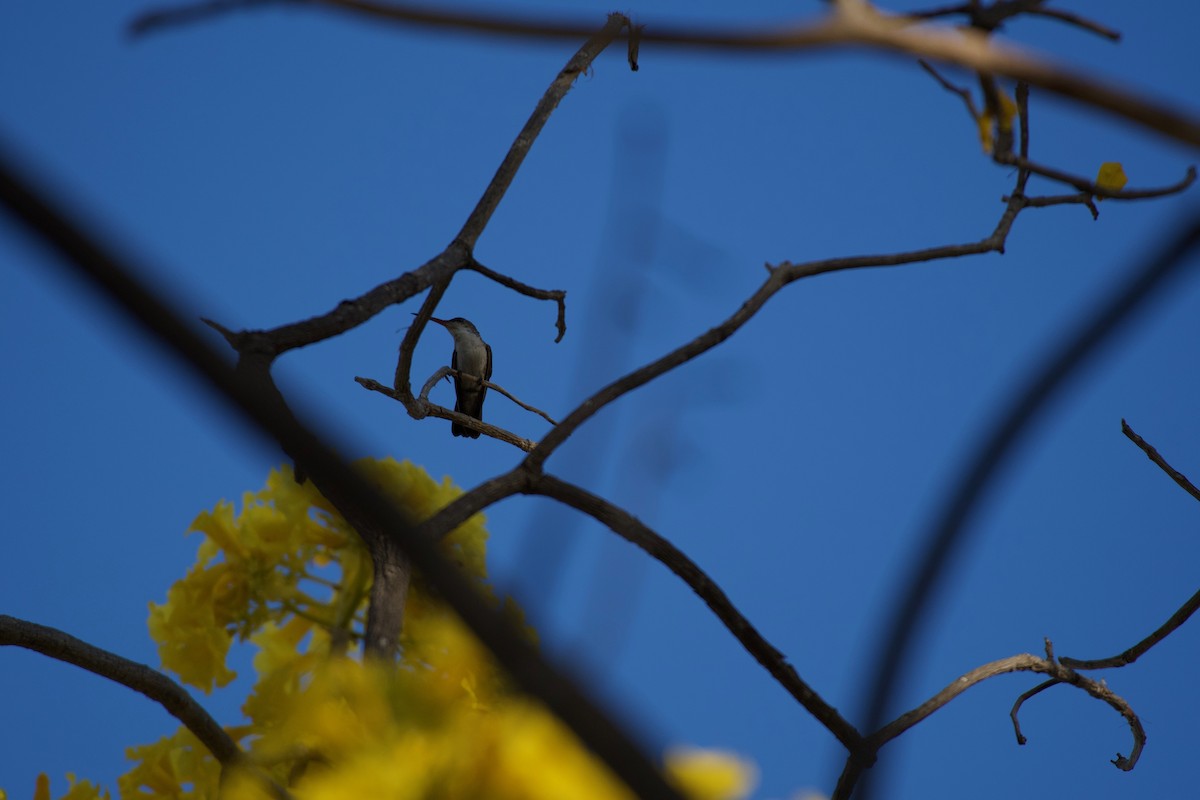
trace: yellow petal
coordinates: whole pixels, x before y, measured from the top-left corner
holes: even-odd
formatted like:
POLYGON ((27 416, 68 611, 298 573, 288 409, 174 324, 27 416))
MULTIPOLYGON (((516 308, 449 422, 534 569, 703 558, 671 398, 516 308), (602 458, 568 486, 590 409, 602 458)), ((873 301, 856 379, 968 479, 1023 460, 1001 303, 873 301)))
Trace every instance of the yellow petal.
POLYGON ((1127 184, 1127 178, 1120 162, 1104 162, 1099 169, 1095 183, 1101 188, 1112 191, 1119 191, 1127 184))
POLYGON ((675 748, 666 754, 666 767, 669 774, 684 791, 686 795, 694 800, 739 800, 748 796, 758 783, 757 769, 753 764, 730 753, 696 748, 675 748))

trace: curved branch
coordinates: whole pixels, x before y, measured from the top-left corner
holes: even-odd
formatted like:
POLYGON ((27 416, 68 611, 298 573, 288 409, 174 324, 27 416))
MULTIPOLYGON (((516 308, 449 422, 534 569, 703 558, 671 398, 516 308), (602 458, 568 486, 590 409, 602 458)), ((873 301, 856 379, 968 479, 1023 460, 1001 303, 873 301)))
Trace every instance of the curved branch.
POLYGON ((902 714, 867 737, 872 746, 876 750, 922 721, 977 684, 999 675, 1024 671, 1053 675, 1056 665, 1038 656, 1028 653, 1023 653, 984 664, 957 678, 920 705, 902 714))
MULTIPOLYGON (((1105 702, 1125 718, 1130 727, 1134 742, 1133 750, 1128 758, 1119 755, 1113 762, 1118 768, 1127 771, 1132 769, 1140 756, 1145 740, 1145 734, 1140 722, 1128 703, 1101 683, 1078 674, 1064 664, 1030 654, 1024 653, 984 664, 958 678, 924 703, 900 716, 867 737, 869 744, 876 750, 920 722, 970 688, 992 677, 1013 672, 1031 672, 1049 675, 1054 682, 1072 685, 1105 702)), ((1021 697, 1031 696, 1048 687, 1049 681, 1021 697)))
POLYGON ((903 714, 866 737, 862 747, 852 752, 839 779, 831 800, 849 800, 864 772, 873 765, 880 748, 924 720, 972 687, 999 675, 1017 672, 1030 672, 1048 675, 1051 679, 1020 695, 1010 712, 1020 745, 1026 741, 1020 730, 1016 715, 1019 708, 1029 698, 1056 684, 1069 684, 1104 702, 1121 714, 1129 726, 1134 743, 1129 758, 1119 754, 1110 762, 1123 771, 1132 770, 1139 759, 1146 740, 1144 728, 1127 701, 1114 693, 1101 681, 1094 681, 1053 660, 1051 644, 1047 641, 1047 658, 1024 653, 987 663, 957 678, 919 706, 903 714))
POLYGON ((235 335, 242 338, 234 347, 239 353, 256 352, 275 357, 293 349, 316 343, 348 331, 369 320, 389 307, 406 301, 439 282, 446 280, 466 263, 466 254, 459 249, 451 247, 417 268, 378 286, 355 298, 343 301, 326 313, 309 319, 282 325, 266 331, 245 331, 235 335))
POLYGON ((476 272, 498 283, 523 295, 537 299, 557 301, 558 314, 555 325, 558 333, 555 339, 555 343, 561 342, 566 332, 566 323, 565 290, 546 290, 534 288, 503 274, 490 269, 472 258, 465 268, 476 272))
POLYGON ((793 697, 850 750, 857 748, 863 741, 859 732, 805 682, 781 652, 771 645, 733 604, 721 588, 701 569, 679 549, 623 509, 581 488, 550 475, 544 474, 534 477, 523 493, 545 496, 559 501, 593 518, 664 565, 694 591, 741 644, 793 697))
POLYGON ((213 755, 224 767, 238 763, 244 756, 237 744, 206 710, 196 702, 184 688, 161 672, 85 642, 57 629, 5 615, 0 615, 0 645, 14 645, 34 651, 59 661, 71 664, 132 689, 158 704, 187 728, 213 755))
POLYGON ((1088 670, 1121 667, 1132 663, 1188 620, 1193 613, 1200 607, 1200 591, 1198 591, 1179 608, 1165 623, 1139 643, 1117 655, 1107 658, 1091 660, 1082 660, 1065 657, 1059 659, 1063 664, 1077 670, 1088 670))
POLYGON ((1052 678, 1023 693, 1018 697, 1010 711, 1010 715, 1018 745, 1024 746, 1027 742, 1027 738, 1022 733, 1019 722, 1019 710, 1025 702, 1045 690, 1062 682, 1056 678, 1052 678))
POLYGON ((753 317, 775 293, 785 286, 800 279, 843 270, 906 265, 1003 250, 1008 234, 1017 215, 1025 205, 1025 198, 1021 191, 1028 172, 1019 169, 1017 186, 993 232, 978 242, 940 246, 899 253, 836 258, 795 264, 786 261, 774 266, 767 264, 768 277, 760 287, 726 320, 669 353, 605 386, 584 401, 541 439, 525 460, 524 466, 534 472, 539 472, 547 458, 580 426, 603 407, 661 375, 695 358, 729 338, 753 317))
POLYGON ((1033 371, 971 457, 927 537, 920 556, 893 611, 887 639, 875 661, 877 665, 869 694, 867 730, 879 725, 904 668, 919 621, 925 613, 955 551, 960 546, 980 500, 1033 421, 1080 367, 1121 329, 1131 316, 1189 264, 1188 257, 1200 244, 1200 212, 1186 219, 1162 248, 1131 269, 1132 277, 1115 290, 1033 371))
POLYGON ((530 472, 518 467, 513 470, 490 479, 460 496, 417 526, 417 534, 429 538, 440 539, 468 520, 471 516, 504 499, 525 492, 531 481, 530 472))
POLYGON ((536 474, 520 466, 510 472, 493 479, 462 495, 419 526, 417 534, 429 537, 443 536, 489 505, 516 494, 540 495, 558 500, 592 517, 660 562, 680 578, 699 596, 750 654, 808 711, 852 751, 861 745, 862 737, 856 729, 804 682, 782 654, 768 642, 732 603, 718 585, 680 550, 621 508, 581 488, 549 475, 536 474))

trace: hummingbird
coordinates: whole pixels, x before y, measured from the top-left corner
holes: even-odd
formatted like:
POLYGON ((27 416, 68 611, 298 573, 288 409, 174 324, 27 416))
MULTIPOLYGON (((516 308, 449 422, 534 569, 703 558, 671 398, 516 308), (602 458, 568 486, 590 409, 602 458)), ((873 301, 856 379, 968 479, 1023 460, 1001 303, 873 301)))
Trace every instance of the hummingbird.
MULTIPOLYGON (((454 377, 456 396, 455 410, 482 421, 482 408, 487 389, 482 385, 482 380, 489 380, 492 374, 492 349, 484 341, 475 326, 469 320, 460 317, 448 320, 444 320, 430 317, 430 321, 440 324, 450 332, 454 340, 454 348, 450 366, 459 373, 454 377)), ((454 436, 478 438, 480 432, 453 422, 450 429, 454 436)))

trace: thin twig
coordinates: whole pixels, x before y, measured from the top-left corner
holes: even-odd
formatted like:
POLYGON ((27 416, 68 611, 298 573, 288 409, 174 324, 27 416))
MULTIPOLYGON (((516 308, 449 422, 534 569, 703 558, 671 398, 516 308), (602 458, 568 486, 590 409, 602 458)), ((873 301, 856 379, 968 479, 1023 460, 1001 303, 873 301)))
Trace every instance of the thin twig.
POLYGON ((625 29, 631 26, 629 18, 622 14, 612 12, 599 32, 593 32, 548 87, 497 169, 496 173, 456 237, 471 251, 506 192, 525 158, 551 115, 579 76, 587 70, 598 55, 625 29))
POLYGON ((558 312, 556 323, 557 335, 554 342, 561 342, 566 332, 566 311, 565 302, 566 292, 562 290, 544 290, 529 286, 508 276, 490 269, 472 258, 466 268, 477 272, 504 286, 524 295, 537 299, 553 300, 557 302, 558 312))
POLYGON ((1112 657, 1092 660, 1082 660, 1065 657, 1059 659, 1063 664, 1077 670, 1088 670, 1120 667, 1133 663, 1143 654, 1186 622, 1200 606, 1200 591, 1198 591, 1177 610, 1165 623, 1139 643, 1112 657))
MULTIPOLYGON (((507 430, 462 413, 444 407, 429 401, 423 396, 410 401, 417 410, 413 415, 416 419, 428 416, 444 419, 475 430, 497 440, 510 444, 527 453, 533 450, 537 443, 529 439, 517 435, 507 430)), ((356 376, 354 380, 366 389, 383 394, 404 403, 401 393, 372 379, 356 376)), ((432 384, 445 375, 438 376, 435 372, 435 378, 431 379, 432 384)), ((443 367, 447 374, 450 368, 443 367)), ((431 384, 427 384, 426 389, 431 388, 431 384)))
POLYGON ((998 163, 1025 169, 1046 178, 1069 185, 1089 195, 1103 199, 1132 200, 1166 196, 1181 192, 1195 182, 1197 174, 1195 166, 1189 166, 1184 177, 1174 184, 1162 187, 1147 189, 1113 189, 1104 187, 1089 179, 1035 163, 1026 158, 1013 154, 997 154, 995 159, 998 163))
MULTIPOLYGON (((539 409, 525 403, 510 393, 501 386, 489 380, 481 380, 483 387, 497 391, 524 409, 540 416, 552 425, 558 425, 556 421, 547 414, 539 409)), ((444 378, 456 375, 458 371, 450 367, 444 366, 435 371, 423 386, 419 397, 421 401, 428 403, 428 394, 437 383, 444 378)), ((367 388, 373 389, 375 388, 364 381, 377 385, 376 382, 355 378, 359 382, 367 388)))
POLYGON ((930 9, 908 12, 908 16, 913 19, 934 19, 959 14, 970 15, 977 4, 967 3, 960 3, 950 6, 943 6, 930 9))
POLYGON ((969 89, 953 84, 924 59, 918 59, 917 63, 929 74, 946 90, 958 96, 963 102, 973 122, 978 122, 980 115, 969 89))
POLYGON ((1160 467, 1166 474, 1195 499, 1200 500, 1200 490, 1185 476, 1170 465, 1158 452, 1155 448, 1148 443, 1129 426, 1125 419, 1121 419, 1122 432, 1142 450, 1150 460, 1160 467))
MULTIPOLYGON (((428 395, 439 381, 449 377, 455 370, 448 366, 443 366, 434 372, 423 386, 419 395, 419 399, 423 402, 428 403, 428 395)), ((364 379, 356 378, 356 381, 368 388, 372 389, 375 387, 364 382, 370 379, 364 379)), ((375 384, 372 380, 371 384, 375 384)))
MULTIPOLYGON (((1027 197, 1024 204, 1028 207, 1046 207, 1069 204, 1078 204, 1083 205, 1089 209, 1094 220, 1098 218, 1099 213, 1094 196, 1088 193, 1080 193, 1068 195, 1027 197)), ((1007 195, 1000 198, 1006 202, 1010 199, 1007 195)))
POLYGON ((1119 42, 1123 35, 1118 31, 1074 13, 1052 8, 1030 8, 1025 12, 1035 16, 1041 16, 1058 20, 1070 24, 1108 39, 1114 42, 1119 42))
POLYGON ((1010 711, 1010 718, 1012 722, 1018 745, 1024 746, 1027 742, 1027 738, 1023 734, 1020 727, 1019 718, 1019 711, 1023 704, 1029 699, 1049 688, 1060 683, 1060 679, 1052 678, 1023 693, 1018 697, 1010 711))
POLYGON ((1071 12, 1045 8, 1039 3, 1026 0, 1019 0, 1015 2, 997 2, 983 9, 978 2, 942 7, 920 11, 909 12, 908 16, 915 19, 932 19, 961 14, 971 19, 973 24, 986 30, 994 29, 1007 19, 1022 14, 1047 17, 1069 24, 1117 42, 1122 37, 1119 32, 1071 12))
POLYGON ((489 380, 482 380, 483 386, 494 390, 500 393, 522 408, 533 413, 536 413, 552 425, 558 424, 553 418, 541 410, 523 402, 499 385, 489 380))

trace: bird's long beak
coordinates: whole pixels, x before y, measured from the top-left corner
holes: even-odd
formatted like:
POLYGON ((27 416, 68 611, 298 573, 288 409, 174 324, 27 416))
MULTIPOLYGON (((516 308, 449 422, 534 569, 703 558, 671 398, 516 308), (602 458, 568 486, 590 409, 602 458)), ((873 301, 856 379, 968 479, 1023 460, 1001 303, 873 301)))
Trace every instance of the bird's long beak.
POLYGON ((437 323, 443 326, 443 327, 447 327, 447 321, 441 319, 430 317, 429 321, 437 323))

